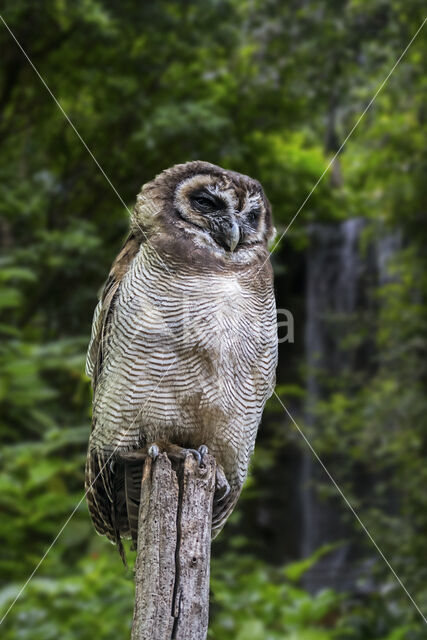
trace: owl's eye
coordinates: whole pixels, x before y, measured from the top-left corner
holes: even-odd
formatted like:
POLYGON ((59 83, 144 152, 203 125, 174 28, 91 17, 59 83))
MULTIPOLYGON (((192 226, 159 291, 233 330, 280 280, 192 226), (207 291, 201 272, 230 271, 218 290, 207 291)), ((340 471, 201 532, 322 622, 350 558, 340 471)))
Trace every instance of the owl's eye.
POLYGON ((206 192, 198 192, 190 196, 190 200, 192 207, 201 212, 209 212, 224 208, 225 204, 221 199, 210 194, 206 192))
POLYGON ((257 224, 262 212, 260 207, 255 207, 248 212, 247 216, 248 220, 251 225, 257 224))

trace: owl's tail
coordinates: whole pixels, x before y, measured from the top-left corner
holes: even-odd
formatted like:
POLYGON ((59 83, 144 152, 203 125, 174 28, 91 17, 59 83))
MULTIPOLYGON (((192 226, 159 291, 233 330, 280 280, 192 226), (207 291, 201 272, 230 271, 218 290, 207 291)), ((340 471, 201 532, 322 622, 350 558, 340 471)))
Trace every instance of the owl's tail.
POLYGON ((133 549, 137 548, 138 520, 139 512, 141 487, 142 469, 141 463, 126 462, 124 466, 124 475, 125 497, 127 517, 129 528, 129 532, 133 542, 133 549))
POLYGON ((116 544, 120 555, 125 566, 127 566, 126 557, 122 543, 119 522, 121 508, 120 494, 115 485, 115 479, 111 469, 109 456, 97 449, 93 450, 89 450, 87 456, 85 474, 85 482, 86 496, 89 512, 96 531, 101 535, 105 535, 110 541, 116 544))

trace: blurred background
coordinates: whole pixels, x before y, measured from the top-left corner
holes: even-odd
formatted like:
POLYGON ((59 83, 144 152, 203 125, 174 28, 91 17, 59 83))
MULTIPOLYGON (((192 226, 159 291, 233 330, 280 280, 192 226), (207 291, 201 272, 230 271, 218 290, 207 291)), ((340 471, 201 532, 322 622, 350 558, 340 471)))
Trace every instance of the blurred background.
MULTIPOLYGON (((129 207, 143 183, 168 166, 193 159, 207 160, 259 178, 271 200, 278 232, 283 231, 425 17, 421 0, 227 0, 139 2, 135 0, 5 0, 1 13, 129 207)), ((293 312, 296 340, 281 344, 277 392, 421 608, 427 612, 427 399, 427 274, 426 147, 427 113, 426 32, 418 37, 273 255, 278 306, 293 312)), ((84 360, 97 293, 126 234, 129 215, 1 22, 0 106, 0 332, 1 465, 0 484, 0 608, 6 610, 82 496, 85 452, 90 428, 91 385, 84 374, 84 360)), ((267 406, 249 479, 237 510, 213 547, 210 640, 417 640, 426 637, 422 619, 275 398, 267 406)), ((94 533, 84 500, 2 625, 2 639, 128 639, 133 605, 132 571, 124 569, 114 547, 94 533)))

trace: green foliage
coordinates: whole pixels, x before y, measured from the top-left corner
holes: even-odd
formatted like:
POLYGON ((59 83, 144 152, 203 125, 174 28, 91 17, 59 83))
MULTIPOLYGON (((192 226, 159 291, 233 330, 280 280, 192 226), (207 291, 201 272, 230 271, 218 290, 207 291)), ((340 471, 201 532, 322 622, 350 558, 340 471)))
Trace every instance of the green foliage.
MULTIPOLYGON (((63 577, 34 578, 24 596, 18 601, 14 610, 15 624, 10 619, 5 622, 2 637, 9 639, 52 640, 60 635, 68 640, 79 638, 86 640, 96 637, 106 640, 121 637, 126 638, 130 636, 133 604, 133 581, 131 573, 125 574, 123 568, 117 567, 107 552, 100 556, 96 554, 77 563, 74 572, 63 577)), ((18 594, 20 586, 13 584, 0 594, 0 604, 4 607, 18 594)))
MULTIPOLYGON (((284 577, 286 573, 302 572, 297 563, 275 571, 253 558, 232 553, 213 563, 211 585, 212 593, 213 620, 208 637, 224 640, 235 638, 253 640, 261 638, 290 640, 296 638, 319 640, 330 640, 336 636, 331 630, 329 621, 338 612, 342 599, 328 589, 312 597, 284 577)), ((77 637, 84 640, 96 637, 106 640, 129 636, 132 615, 133 585, 132 572, 116 566, 111 560, 111 552, 100 555, 96 553, 79 561, 73 572, 64 577, 34 578, 24 598, 17 601, 14 616, 19 622, 19 633, 9 619, 5 624, 3 638, 53 639, 61 635, 70 640, 77 637)), ((0 593, 0 607, 5 609, 19 592, 20 584, 12 584, 0 593)), ((310 564, 314 563, 317 558, 312 558, 310 564)))
POLYGON ((334 619, 340 608, 341 598, 330 590, 325 590, 312 597, 294 583, 318 558, 319 554, 300 563, 294 563, 278 570, 261 564, 252 557, 232 554, 213 564, 211 582, 213 597, 214 620, 209 633, 210 638, 220 640, 237 639, 260 640, 266 638, 270 640, 290 640, 294 638, 303 638, 307 640, 330 640, 336 636, 331 629, 330 621, 334 619))
MULTIPOLYGON (((0 435, 1 439, 0 518, 0 606, 4 612, 51 544, 55 542, 3 625, 2 638, 123 638, 129 635, 133 591, 131 574, 125 572, 113 547, 93 533, 83 499, 83 467, 90 420, 90 385, 82 370, 96 294, 127 229, 128 212, 142 183, 172 163, 201 158, 260 178, 272 203, 279 233, 283 232, 425 16, 419 0, 324 1, 284 3, 277 0, 209 0, 205 2, 85 0, 70 3, 5 0, 2 14, 122 197, 121 203, 1 22, 2 61, 0 84, 0 435)), ((343 153, 312 194, 274 255, 279 305, 295 311, 296 343, 281 352, 277 391, 349 497, 422 609, 427 610, 427 571, 425 567, 427 414, 425 394, 427 353, 426 180, 425 38, 420 35, 352 136, 343 153), (347 321, 342 353, 353 354, 368 342, 361 365, 337 376, 319 371, 324 394, 314 408, 316 428, 304 424, 306 372, 303 367, 304 261, 309 245, 308 224, 313 221, 336 222, 356 215, 365 218, 365 252, 387 230, 402 235, 402 250, 396 254, 388 280, 378 287, 370 283, 364 313, 347 321), (361 471, 372 480, 369 495, 361 495, 358 484, 361 471)), ((318 555, 297 560, 299 550, 287 549, 284 535, 295 526, 285 496, 298 492, 292 475, 282 475, 305 445, 297 431, 289 427, 279 402, 270 400, 248 484, 237 511, 213 550, 211 638, 309 640, 421 640, 423 630, 417 613, 380 559, 371 568, 375 591, 360 600, 327 591, 310 596, 298 582, 318 555), (255 514, 262 511, 270 525, 260 525, 255 514)), ((317 488, 321 495, 336 495, 328 482, 317 488)), ((372 557, 371 543, 366 539, 365 555, 372 557)))

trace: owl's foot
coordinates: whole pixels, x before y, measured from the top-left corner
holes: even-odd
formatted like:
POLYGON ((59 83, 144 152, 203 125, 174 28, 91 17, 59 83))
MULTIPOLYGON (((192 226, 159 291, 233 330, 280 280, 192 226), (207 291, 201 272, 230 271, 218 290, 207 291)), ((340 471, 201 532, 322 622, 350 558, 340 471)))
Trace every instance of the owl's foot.
POLYGON ((165 451, 170 458, 178 461, 185 459, 187 453, 191 453, 196 460, 199 466, 203 467, 203 458, 208 453, 208 449, 206 445, 202 445, 197 449, 180 447, 176 445, 167 444, 167 445, 153 443, 148 447, 147 454, 154 461, 159 456, 160 450, 165 451))
POLYGON ((215 491, 214 498, 214 502, 216 503, 220 502, 226 498, 230 492, 231 489, 229 483, 221 466, 218 465, 216 468, 215 491))
POLYGON ((199 467, 203 467, 204 465, 203 459, 206 454, 208 453, 208 449, 206 445, 202 445, 196 450, 197 449, 187 448, 183 448, 182 451, 182 455, 185 457, 187 453, 191 453, 193 455, 197 462, 199 467))

